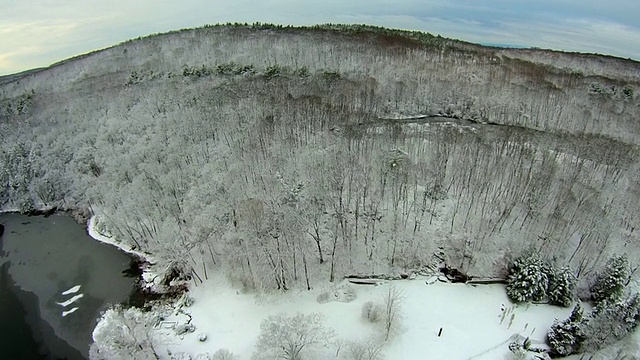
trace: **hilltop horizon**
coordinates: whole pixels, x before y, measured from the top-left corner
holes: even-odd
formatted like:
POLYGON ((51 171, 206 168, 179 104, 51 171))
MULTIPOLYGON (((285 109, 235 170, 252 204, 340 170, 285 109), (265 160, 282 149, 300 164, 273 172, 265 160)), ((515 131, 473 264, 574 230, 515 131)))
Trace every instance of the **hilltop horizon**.
POLYGON ((62 2, 11 2, 3 4, 4 17, 0 17, 0 26, 3 30, 0 45, 0 76, 46 66, 73 56, 101 49, 132 38, 184 28, 193 28, 206 24, 232 22, 261 22, 307 26, 326 23, 367 24, 392 28, 422 31, 476 43, 503 44, 550 49, 561 51, 604 54, 624 58, 640 59, 640 30, 634 15, 640 12, 640 3, 624 0, 613 3, 567 1, 562 3, 540 1, 526 3, 499 3, 495 0, 476 2, 428 0, 419 2, 409 1, 390 3, 378 0, 369 1, 366 7, 347 1, 330 1, 319 4, 299 3, 280 0, 263 3, 246 0, 232 2, 219 1, 214 4, 200 0, 191 0, 179 3, 139 1, 132 5, 121 0, 111 0, 100 3, 73 1, 62 2))
POLYGON ((491 48, 518 50, 523 50, 544 51, 574 55, 597 56, 640 63, 640 57, 635 59, 630 57, 626 58, 612 54, 607 54, 579 51, 571 51, 516 44, 485 42, 475 42, 464 39, 444 36, 424 30, 404 29, 370 24, 342 23, 327 23, 307 25, 296 25, 276 23, 254 22, 255 23, 241 22, 219 22, 221 23, 205 24, 200 26, 175 29, 161 32, 157 32, 130 38, 122 41, 68 56, 55 61, 41 66, 24 69, 9 73, 4 73, 0 71, 0 79, 24 75, 54 67, 67 62, 77 59, 134 41, 185 31, 195 31, 209 27, 228 26, 247 26, 251 27, 260 26, 277 27, 295 29, 306 29, 321 28, 329 26, 352 27, 367 29, 382 29, 407 33, 420 33, 442 38, 448 40, 484 47, 491 48))

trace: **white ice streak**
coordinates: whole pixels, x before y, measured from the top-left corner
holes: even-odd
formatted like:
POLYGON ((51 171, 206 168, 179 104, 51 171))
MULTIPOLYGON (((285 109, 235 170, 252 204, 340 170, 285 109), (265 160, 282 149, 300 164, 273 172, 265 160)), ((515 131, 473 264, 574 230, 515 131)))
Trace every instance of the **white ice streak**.
POLYGON ((79 308, 77 307, 75 307, 69 310, 65 311, 62 312, 62 316, 64 317, 78 310, 79 308))
POLYGON ((67 295, 72 294, 78 292, 81 287, 81 285, 77 285, 63 292, 62 293, 61 295, 67 295))
POLYGON ((61 303, 56 302, 56 304, 57 304, 63 307, 67 307, 69 305, 73 303, 84 296, 83 294, 78 294, 67 300, 61 303))

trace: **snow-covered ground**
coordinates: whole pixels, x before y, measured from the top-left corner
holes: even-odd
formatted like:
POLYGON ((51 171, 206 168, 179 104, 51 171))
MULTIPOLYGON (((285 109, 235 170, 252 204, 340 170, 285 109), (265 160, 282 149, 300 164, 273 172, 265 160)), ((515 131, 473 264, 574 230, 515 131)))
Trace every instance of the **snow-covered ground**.
MULTIPOLYGON (((571 309, 540 305, 512 305, 502 285, 478 285, 452 284, 436 282, 428 285, 425 277, 412 280, 391 282, 403 293, 403 333, 384 346, 385 359, 409 360, 430 358, 449 359, 504 359, 509 357, 508 345, 510 337, 517 334, 530 338, 534 345, 543 343, 548 329, 555 319, 567 318, 571 309)), ((259 334, 261 322, 269 316, 283 313, 293 315, 299 312, 306 314, 319 313, 324 316, 326 326, 336 332, 335 340, 352 341, 364 340, 379 332, 377 325, 361 319, 361 306, 368 301, 380 302, 390 282, 380 285, 329 284, 322 288, 310 291, 298 290, 264 295, 246 294, 235 289, 221 273, 189 291, 189 296, 194 299, 194 304, 181 309, 192 317, 191 324, 196 326, 196 332, 176 335, 175 328, 188 320, 187 316, 179 314, 168 317, 153 331, 159 355, 171 360, 171 354, 186 353, 194 358, 201 354, 212 354, 223 348, 230 350, 240 360, 251 359, 259 334), (356 299, 350 302, 334 302, 320 303, 316 299, 320 293, 333 290, 338 286, 348 286, 357 294, 356 299), (198 334, 207 334, 207 341, 198 341, 198 334)), ((112 237, 100 233, 96 226, 96 215, 88 223, 88 234, 96 240, 116 246, 124 251, 152 261, 149 255, 127 247, 112 237)), ((142 276, 147 282, 157 275, 148 269, 142 276)), ((328 359, 336 352, 333 348, 325 353, 328 359)))
MULTIPOLYGON (((508 339, 514 334, 530 337, 534 345, 544 341, 547 330, 556 318, 563 319, 568 317, 571 309, 540 305, 526 305, 516 306, 510 303, 502 285, 472 285, 435 283, 427 286, 425 279, 419 279, 392 282, 402 292, 405 300, 402 305, 404 332, 384 346, 385 359, 421 360, 426 358, 439 359, 505 359, 509 354, 508 339), (438 336, 441 327, 443 332, 438 336)), ((216 277, 193 289, 189 295, 195 299, 193 306, 182 309, 193 317, 192 324, 196 326, 195 332, 177 337, 163 345, 174 354, 182 352, 195 356, 206 353, 212 354, 220 348, 228 348, 241 359, 250 359, 260 331, 260 324, 267 316, 282 313, 293 315, 298 312, 306 314, 317 312, 324 315, 326 326, 336 331, 336 339, 347 340, 365 339, 376 331, 376 325, 367 322, 361 318, 361 307, 367 300, 380 301, 388 285, 351 285, 358 297, 352 302, 331 302, 320 304, 316 299, 319 294, 330 288, 307 291, 292 291, 282 294, 265 295, 258 297, 236 291, 221 277, 216 277), (205 332, 209 338, 204 342, 200 342, 197 336, 205 332)), ((171 335, 172 329, 157 329, 158 338, 171 335)), ((166 318, 168 325, 173 321, 185 321, 187 317, 183 315, 166 318)))
MULTIPOLYGON (((326 327, 335 330, 335 341, 353 341, 364 340, 380 332, 378 325, 370 323, 360 317, 362 306, 366 301, 382 302, 383 295, 391 283, 402 292, 403 333, 383 346, 384 358, 388 360, 437 359, 485 360, 514 359, 507 346, 515 334, 532 340, 533 347, 544 344, 546 333, 555 319, 566 319, 572 309, 532 304, 515 305, 510 302, 502 285, 473 285, 432 282, 433 278, 419 277, 413 280, 387 282, 379 285, 330 284, 308 291, 300 290, 260 295, 243 293, 232 286, 223 274, 216 274, 198 286, 192 286, 188 296, 195 300, 189 308, 178 304, 181 311, 175 310, 151 331, 156 350, 162 359, 188 359, 177 355, 188 355, 193 359, 208 359, 204 354, 213 354, 220 349, 228 349, 236 356, 236 360, 249 360, 253 354, 263 320, 270 316, 284 313, 289 315, 319 313, 324 316, 326 327), (348 302, 335 301, 322 303, 317 302, 318 295, 347 286, 356 294, 355 300, 348 302), (175 329, 190 320, 197 330, 178 336, 175 329), (204 343, 197 338, 202 334, 208 335, 204 343)), ((112 245, 153 262, 152 257, 125 246, 112 237, 98 233, 95 215, 88 223, 88 232, 95 239, 112 245)), ((336 359, 337 344, 319 355, 318 359, 336 359)), ((156 277, 156 272, 148 269, 142 276, 148 281, 156 277)), ((631 344, 640 340, 640 335, 636 332, 627 342, 631 344)), ((605 351, 593 359, 607 359, 611 351, 605 351)), ((579 359, 579 354, 566 359, 579 359)))

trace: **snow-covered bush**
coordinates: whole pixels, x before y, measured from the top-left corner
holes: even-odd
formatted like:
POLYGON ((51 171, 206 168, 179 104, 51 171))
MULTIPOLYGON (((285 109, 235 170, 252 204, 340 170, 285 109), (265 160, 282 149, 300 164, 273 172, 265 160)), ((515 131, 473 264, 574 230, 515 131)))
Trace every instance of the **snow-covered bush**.
POLYGON ((211 358, 211 360, 235 360, 237 357, 229 350, 225 348, 221 348, 215 352, 211 358))
POLYGON ((336 287, 332 290, 326 291, 318 295, 317 300, 320 303, 325 303, 333 301, 344 302, 350 302, 356 299, 357 295, 353 287, 347 284, 336 287))
POLYGON ((528 253, 516 259, 511 267, 507 281, 506 287, 509 298, 516 303, 532 301, 541 301, 546 297, 549 285, 549 281, 551 270, 550 266, 543 262, 541 258, 536 254, 528 253))
POLYGON ((322 304, 331 301, 331 293, 327 291, 320 293, 317 297, 317 302, 322 304))
POLYGON ((548 297, 550 305, 556 305, 565 307, 569 307, 573 302, 576 297, 577 279, 573 273, 572 269, 568 266, 564 266, 560 270, 552 272, 549 282, 548 297))
POLYGON ((189 293, 185 293, 180 299, 178 302, 178 306, 190 307, 191 306, 195 303, 195 299, 192 297, 187 294, 189 293))
POLYGON ((569 318, 565 320, 561 321, 556 320, 547 333, 547 340, 550 347, 553 352, 558 355, 565 356, 579 352, 585 339, 582 320, 583 320, 583 311, 579 303, 574 308, 569 318))
POLYGON ((616 302, 622 295, 625 284, 629 276, 629 263, 627 257, 624 255, 611 257, 606 264, 603 272, 598 275, 594 284, 591 289, 592 300, 597 303, 604 301, 616 302))
POLYGON ((172 355, 171 356, 170 360, 192 360, 192 359, 191 355, 185 352, 180 352, 172 355))
POLYGON ((195 325, 191 324, 181 324, 174 329, 176 334, 178 335, 182 335, 187 333, 191 333, 195 331, 196 328, 195 325))
POLYGON ((378 304, 377 304, 372 301, 368 301, 363 304, 362 309, 362 318, 368 321, 373 323, 377 322, 381 319, 382 315, 382 307, 378 304))
POLYGON ((345 284, 338 287, 334 290, 333 297, 335 301, 344 302, 350 302, 356 299, 357 297, 356 293, 353 287, 349 284, 345 284))
POLYGON ((252 359, 256 360, 261 359, 267 359, 300 360, 303 353, 313 351, 314 348, 323 347, 327 346, 330 342, 334 335, 333 331, 325 328, 322 315, 315 313, 307 315, 299 313, 291 317, 284 314, 270 316, 262 322, 260 335, 252 359))
POLYGON ((512 360, 522 360, 526 359, 526 351, 523 346, 523 344, 518 341, 515 341, 510 343, 508 347, 510 352, 510 356, 507 357, 507 359, 512 360))

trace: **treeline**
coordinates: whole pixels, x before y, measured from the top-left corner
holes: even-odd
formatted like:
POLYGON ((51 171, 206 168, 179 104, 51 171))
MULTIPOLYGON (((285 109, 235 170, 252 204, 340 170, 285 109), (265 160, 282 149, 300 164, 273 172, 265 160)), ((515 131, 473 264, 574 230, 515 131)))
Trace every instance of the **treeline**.
MULTIPOLYGON (((398 42, 406 42, 407 39, 416 41, 424 45, 431 45, 442 44, 446 42, 455 43, 464 43, 463 41, 452 39, 444 38, 439 35, 435 36, 427 32, 395 29, 372 25, 362 24, 341 24, 329 23, 306 26, 299 26, 257 22, 252 23, 228 22, 227 23, 207 24, 195 29, 240 28, 244 28, 252 30, 273 30, 280 31, 284 30, 305 32, 314 31, 329 32, 333 34, 338 32, 351 35, 358 34, 373 34, 387 36, 395 38, 398 42)), ((186 28, 164 33, 156 33, 139 37, 123 42, 122 44, 145 39, 162 35, 167 35, 189 31, 193 31, 193 28, 186 28)))

